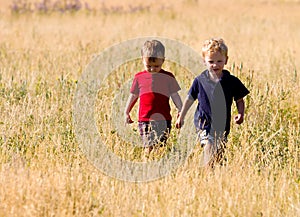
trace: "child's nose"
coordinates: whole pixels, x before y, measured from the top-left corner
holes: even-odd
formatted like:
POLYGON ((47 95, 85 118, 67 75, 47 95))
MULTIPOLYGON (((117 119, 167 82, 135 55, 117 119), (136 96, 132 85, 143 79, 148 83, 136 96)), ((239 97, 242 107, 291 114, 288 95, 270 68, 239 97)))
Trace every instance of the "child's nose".
POLYGON ((217 63, 213 63, 212 66, 212 67, 216 67, 217 65, 217 63))

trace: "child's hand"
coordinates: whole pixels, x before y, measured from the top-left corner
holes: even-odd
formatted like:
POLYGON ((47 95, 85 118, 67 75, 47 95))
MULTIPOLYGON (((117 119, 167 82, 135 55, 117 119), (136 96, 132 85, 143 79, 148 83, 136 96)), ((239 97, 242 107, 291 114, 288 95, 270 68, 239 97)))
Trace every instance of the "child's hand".
POLYGON ((180 114, 179 114, 176 121, 175 125, 177 129, 181 128, 183 126, 184 122, 185 121, 181 120, 180 114))
POLYGON ((130 124, 134 122, 131 118, 130 115, 125 115, 125 122, 126 124, 130 124))
POLYGON ((244 120, 244 119, 242 114, 239 114, 235 116, 234 119, 235 123, 238 124, 242 124, 244 120))

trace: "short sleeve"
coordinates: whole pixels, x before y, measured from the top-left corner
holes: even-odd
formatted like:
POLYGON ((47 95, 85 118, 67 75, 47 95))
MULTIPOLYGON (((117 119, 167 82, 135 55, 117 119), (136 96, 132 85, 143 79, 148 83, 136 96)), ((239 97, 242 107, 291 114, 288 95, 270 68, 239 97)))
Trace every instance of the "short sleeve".
POLYGON ((177 81, 174 76, 171 77, 170 86, 170 93, 172 94, 178 92, 180 89, 181 91, 181 89, 177 81))
POLYGON ((250 92, 245 86, 239 79, 235 77, 234 86, 234 91, 233 96, 235 101, 236 101, 244 97, 250 93, 250 92))
POLYGON ((138 86, 139 88, 138 79, 136 75, 133 80, 132 85, 130 89, 130 93, 137 95, 139 95, 139 90, 138 86))
POLYGON ((190 96, 195 100, 196 100, 199 93, 199 82, 197 78, 195 78, 189 91, 188 94, 190 96))

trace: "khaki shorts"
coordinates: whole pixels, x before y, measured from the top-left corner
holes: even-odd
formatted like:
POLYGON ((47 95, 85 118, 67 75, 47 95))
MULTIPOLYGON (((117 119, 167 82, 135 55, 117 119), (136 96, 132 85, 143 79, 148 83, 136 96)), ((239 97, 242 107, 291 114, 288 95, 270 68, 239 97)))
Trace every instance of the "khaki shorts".
POLYGON ((162 120, 164 121, 149 121, 139 122, 138 126, 139 128, 140 135, 142 139, 144 148, 145 147, 150 147, 159 144, 163 147, 165 145, 169 136, 171 129, 171 121, 167 120, 167 121, 162 120))
POLYGON ((198 140, 202 148, 203 146, 204 150, 204 153, 206 161, 220 162, 222 160, 223 156, 226 146, 227 141, 227 137, 226 137, 222 135, 219 136, 215 135, 214 136, 206 132, 208 131, 204 130, 200 130, 198 133, 198 140))

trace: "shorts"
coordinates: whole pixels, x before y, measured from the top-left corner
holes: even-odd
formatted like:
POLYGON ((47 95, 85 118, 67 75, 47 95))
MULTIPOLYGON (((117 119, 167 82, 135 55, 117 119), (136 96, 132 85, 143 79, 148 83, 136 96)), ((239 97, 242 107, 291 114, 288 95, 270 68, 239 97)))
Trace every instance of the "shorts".
POLYGON ((213 135, 209 133, 205 130, 199 130, 198 133, 198 139, 201 146, 202 147, 203 147, 207 144, 213 144, 217 145, 218 149, 218 143, 227 143, 227 137, 222 134, 217 134, 213 135), (217 140, 217 144, 216 142, 217 140))
POLYGON ((226 146, 227 141, 227 137, 220 133, 219 134, 215 133, 215 135, 213 135, 209 133, 205 130, 200 130, 198 133, 198 139, 201 146, 202 147, 205 149, 211 149, 206 153, 209 153, 210 156, 205 156, 210 159, 211 159, 216 162, 220 162, 222 160, 226 146), (207 146, 209 147, 204 147, 207 146))
POLYGON ((170 133, 171 129, 171 121, 167 121, 164 120, 160 121, 142 121, 138 123, 138 126, 141 138, 142 138, 144 147, 155 146, 153 145, 160 144, 161 146, 165 145, 170 133))

